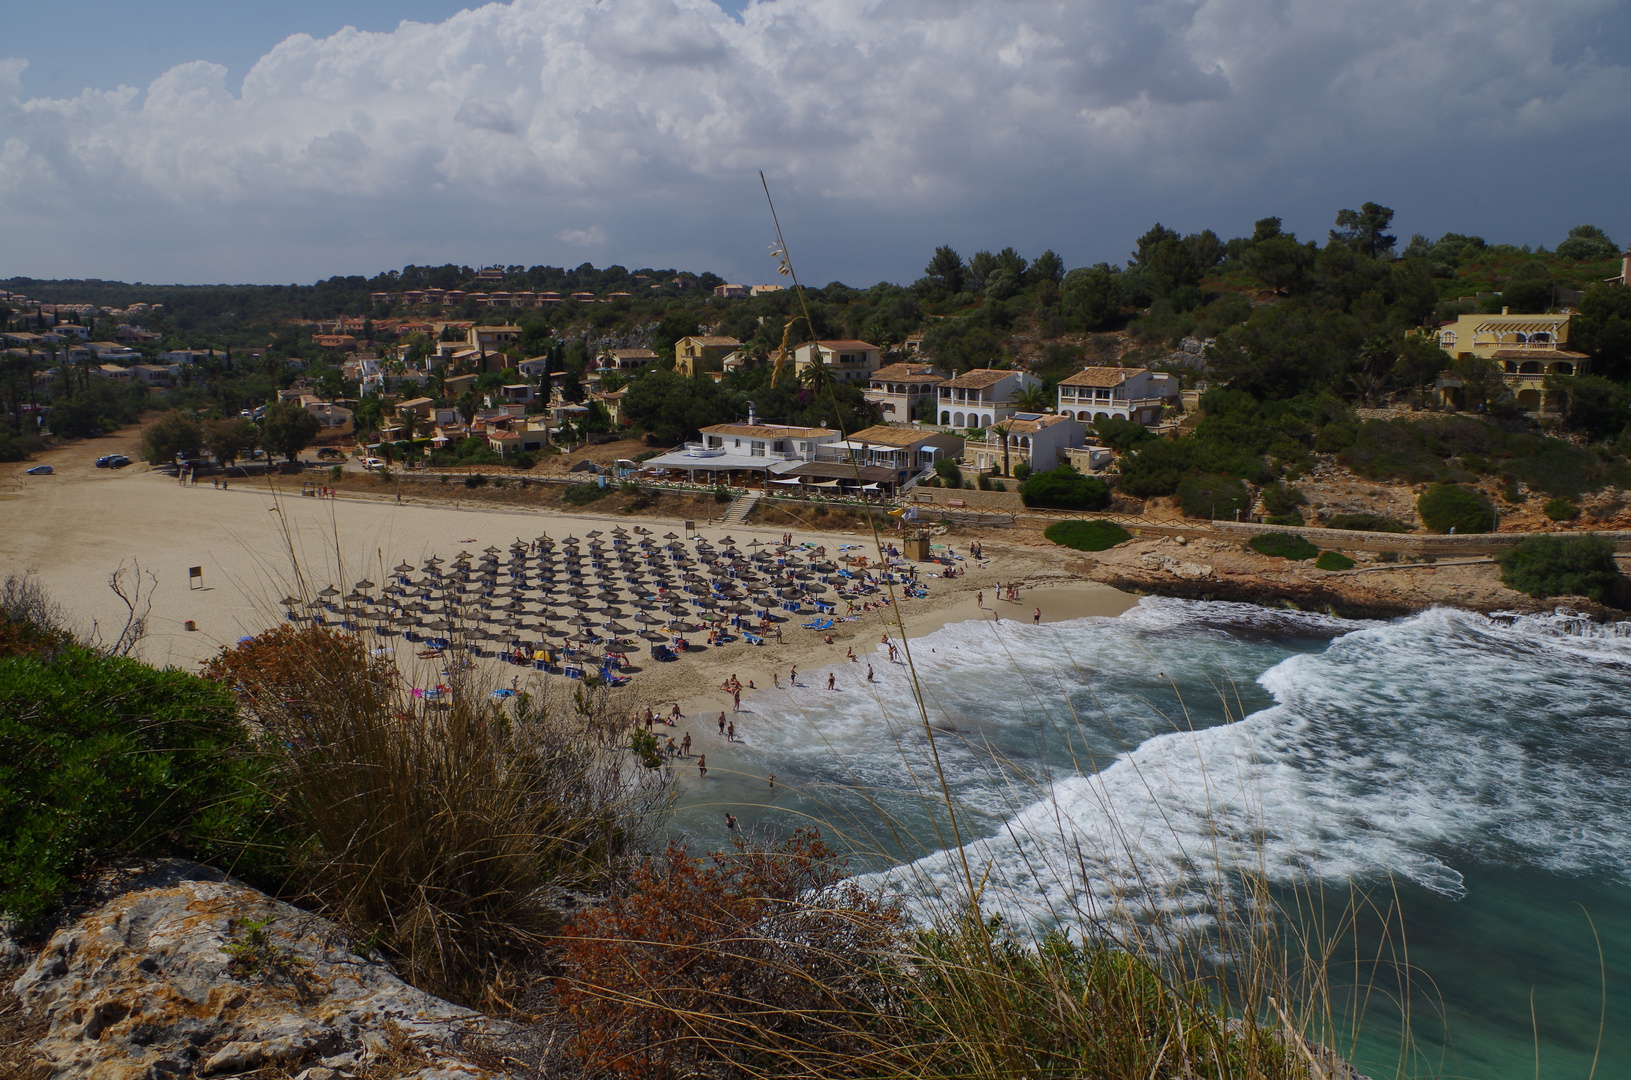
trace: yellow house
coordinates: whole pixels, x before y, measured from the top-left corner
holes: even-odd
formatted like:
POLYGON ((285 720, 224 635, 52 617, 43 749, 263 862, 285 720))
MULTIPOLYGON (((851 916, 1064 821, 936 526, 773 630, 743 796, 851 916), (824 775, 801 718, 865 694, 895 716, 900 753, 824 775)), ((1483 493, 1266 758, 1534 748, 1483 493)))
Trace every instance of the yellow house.
MULTIPOLYGON (((1556 395, 1545 392, 1544 383, 1548 376, 1570 377, 1583 373, 1589 357, 1567 349, 1571 313, 1530 315, 1510 314, 1504 309, 1500 315, 1464 315, 1439 327, 1437 339, 1441 349, 1458 360, 1478 358, 1497 362, 1519 407, 1527 411, 1551 411, 1557 408, 1556 395)), ((1439 389, 1446 405, 1460 405, 1460 381, 1452 376, 1439 379, 1439 389)))
POLYGON ((733 337, 702 335, 682 338, 675 344, 675 372, 689 377, 702 372, 717 372, 722 370, 723 362, 727 354, 740 347, 741 342, 733 337))
POLYGON ((868 381, 871 375, 879 369, 881 352, 880 347, 864 341, 847 339, 805 342, 794 349, 795 372, 801 376, 809 369, 818 365, 828 368, 834 380, 841 382, 868 381))

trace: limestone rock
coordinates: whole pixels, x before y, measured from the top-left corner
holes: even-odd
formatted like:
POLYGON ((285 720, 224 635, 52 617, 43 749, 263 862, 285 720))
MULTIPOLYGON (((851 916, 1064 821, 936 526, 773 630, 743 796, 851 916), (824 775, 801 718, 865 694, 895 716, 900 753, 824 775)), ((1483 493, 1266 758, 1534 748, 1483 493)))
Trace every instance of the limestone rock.
POLYGON ((1207 564, 1185 561, 1163 553, 1151 552, 1138 557, 1139 565, 1146 569, 1168 572, 1178 577, 1190 580, 1203 580, 1213 576, 1214 567, 1207 564))
POLYGON ((273 1067, 314 1080, 336 1080, 388 1051, 395 1058, 422 1059, 421 1080, 480 1080, 492 1075, 466 1061, 457 1048, 465 1036, 506 1034, 506 1026, 407 985, 384 963, 354 955, 341 928, 208 870, 139 883, 57 932, 13 986, 26 1010, 43 1014, 50 1028, 38 1047, 38 1080, 222 1077, 273 1067))

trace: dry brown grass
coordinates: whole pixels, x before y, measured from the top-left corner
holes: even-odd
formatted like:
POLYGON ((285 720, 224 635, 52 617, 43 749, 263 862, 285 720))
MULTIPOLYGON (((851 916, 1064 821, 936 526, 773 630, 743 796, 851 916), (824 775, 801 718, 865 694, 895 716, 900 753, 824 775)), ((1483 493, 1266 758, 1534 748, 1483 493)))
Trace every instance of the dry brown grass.
POLYGON ((279 629, 227 651, 211 665, 211 674, 229 683, 277 761, 279 815, 295 839, 288 891, 346 926, 364 947, 377 946, 391 956, 409 982, 464 1002, 502 1009, 507 1003, 503 987, 557 927, 560 898, 570 890, 598 888, 623 860, 640 850, 664 788, 607 741, 611 707, 604 695, 580 689, 571 698, 494 700, 478 671, 448 672, 449 696, 440 704, 414 697, 389 661, 374 658, 356 636, 320 629, 279 629))

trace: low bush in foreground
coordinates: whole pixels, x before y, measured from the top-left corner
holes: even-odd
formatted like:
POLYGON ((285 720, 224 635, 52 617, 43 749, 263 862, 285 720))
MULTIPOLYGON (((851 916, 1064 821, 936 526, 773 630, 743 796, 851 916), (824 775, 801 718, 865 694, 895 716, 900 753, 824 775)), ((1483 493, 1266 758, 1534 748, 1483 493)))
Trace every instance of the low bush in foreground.
POLYGON ((1412 531, 1409 525, 1384 515, 1369 513, 1334 514, 1323 522, 1324 527, 1333 529, 1370 532, 1397 533, 1408 533, 1412 531))
POLYGON ((1313 558, 1319 554, 1319 549, 1303 537, 1281 532, 1273 532, 1256 535, 1248 542, 1248 546, 1260 554, 1300 561, 1313 558))
POLYGON ((739 842, 734 852, 699 858, 674 845, 634 871, 613 899, 574 918, 561 935, 564 974, 557 984, 556 997, 579 1028, 574 1048, 587 1065, 626 1076, 657 1077, 701 1075, 877 1075, 888 1045, 871 1032, 888 1016, 895 977, 885 965, 904 943, 899 908, 846 882, 846 866, 814 831, 800 832, 773 848, 758 849, 739 842))
POLYGON ((1132 539, 1132 534, 1114 522, 1098 519, 1089 521, 1075 520, 1057 522, 1048 526, 1044 532, 1045 538, 1057 544, 1078 550, 1093 552, 1106 550, 1132 539))
POLYGON ((77 644, 59 644, 49 649, 0 658, 0 893, 0 910, 23 921, 39 916, 56 902, 75 872, 103 858, 174 855, 213 860, 250 878, 276 856, 266 832, 271 810, 266 763, 243 733, 232 697, 217 684, 183 672, 158 670, 128 658, 102 655, 77 644))
POLYGON ((996 921, 963 920, 909 934, 893 901, 859 888, 813 830, 766 849, 739 843, 733 852, 698 858, 674 846, 636 871, 607 903, 584 911, 565 928, 556 997, 577 1028, 570 1047, 594 1074, 669 1080, 681 1077, 1075 1077, 1303 1080, 1312 1070, 1272 1019, 1266 1028, 1248 1018, 1266 1011, 1224 1004, 1214 983, 1104 942, 1020 941, 996 921))
POLYGON ((1351 569, 1356 565, 1354 559, 1335 551, 1325 551, 1320 553, 1315 563, 1316 568, 1327 571, 1339 571, 1351 569))
POLYGON ((1419 497, 1417 509, 1425 525, 1435 533, 1489 533, 1496 525, 1495 510, 1492 503, 1478 491, 1455 484, 1435 484, 1419 497))
POLYGON ((1496 556, 1503 585, 1537 598, 1567 595, 1585 597, 1602 603, 1624 578, 1614 559, 1614 545, 1609 539, 1591 535, 1564 537, 1539 535, 1530 537, 1496 556))
POLYGON ((1110 488, 1102 479, 1081 474, 1067 464, 1048 471, 1033 474, 1020 485, 1019 491, 1024 506, 1070 510, 1101 510, 1108 506, 1111 500, 1110 488))

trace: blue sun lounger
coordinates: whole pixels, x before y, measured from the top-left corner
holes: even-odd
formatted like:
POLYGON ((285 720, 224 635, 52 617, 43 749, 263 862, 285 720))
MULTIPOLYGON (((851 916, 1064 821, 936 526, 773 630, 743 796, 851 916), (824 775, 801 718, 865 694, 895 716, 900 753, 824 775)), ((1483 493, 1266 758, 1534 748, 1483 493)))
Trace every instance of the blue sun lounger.
POLYGON ((816 630, 825 630, 834 627, 834 620, 830 619, 818 619, 801 625, 805 628, 816 630))

